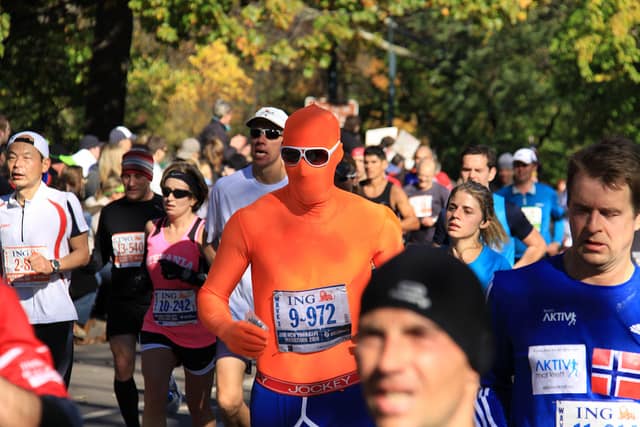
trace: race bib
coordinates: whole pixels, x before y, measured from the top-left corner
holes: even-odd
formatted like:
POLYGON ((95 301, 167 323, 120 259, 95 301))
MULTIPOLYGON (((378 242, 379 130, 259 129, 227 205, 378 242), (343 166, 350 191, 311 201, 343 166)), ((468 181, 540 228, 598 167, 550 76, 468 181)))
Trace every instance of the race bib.
POLYGON ((273 306, 277 341, 279 350, 285 352, 309 353, 325 350, 351 338, 351 320, 346 285, 331 286, 303 291, 274 291, 273 298, 273 306))
POLYGON ((632 401, 565 401, 561 400, 556 402, 556 427, 640 427, 640 404, 632 401))
POLYGON ((525 216, 536 230, 540 232, 542 221, 542 209, 537 206, 525 206, 520 208, 525 216))
POLYGON ((145 236, 143 232, 128 232, 124 233, 117 233, 112 235, 112 245, 114 256, 114 266, 118 268, 139 267, 143 260, 145 244, 145 236))
POLYGON ((51 275, 34 272, 27 258, 35 252, 38 252, 47 258, 47 249, 45 245, 30 245, 28 246, 19 246, 3 247, 3 264, 5 276, 7 281, 14 286, 42 286, 48 284, 51 275))
POLYGON ((153 315, 155 322, 162 326, 180 326, 188 324, 193 324, 197 322, 197 316, 196 295, 194 290, 155 290, 154 295, 153 315))
POLYGON ((568 394, 587 393, 586 347, 581 345, 542 345, 529 347, 528 356, 531 372, 532 394, 537 395, 554 394, 561 393, 568 394))
POLYGON ((409 197, 409 201, 415 213, 418 218, 428 217, 432 217, 432 195, 421 195, 417 196, 409 197))

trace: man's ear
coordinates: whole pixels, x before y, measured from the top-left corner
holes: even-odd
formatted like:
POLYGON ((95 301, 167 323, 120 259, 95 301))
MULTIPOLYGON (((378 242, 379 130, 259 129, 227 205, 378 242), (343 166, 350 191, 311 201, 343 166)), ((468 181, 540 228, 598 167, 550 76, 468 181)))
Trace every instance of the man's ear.
POLYGON ((42 165, 42 173, 46 173, 49 169, 51 165, 51 159, 47 157, 48 158, 43 158, 42 165))
POLYGON ((497 170, 495 166, 490 168, 488 178, 488 182, 492 182, 496 176, 497 170))

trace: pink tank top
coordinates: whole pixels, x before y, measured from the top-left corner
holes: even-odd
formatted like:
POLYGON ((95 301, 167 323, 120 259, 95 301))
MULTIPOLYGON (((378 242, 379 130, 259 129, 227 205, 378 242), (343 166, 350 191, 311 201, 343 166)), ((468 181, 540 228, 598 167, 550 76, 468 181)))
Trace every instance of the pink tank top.
POLYGON ((178 279, 167 280, 162 276, 161 267, 158 261, 162 259, 168 259, 184 267, 194 271, 198 270, 201 253, 195 238, 205 223, 199 218, 195 219, 189 231, 178 241, 170 244, 165 240, 164 229, 165 218, 155 221, 156 229, 147 237, 147 251, 146 264, 153 286, 153 295, 151 304, 144 318, 142 330, 163 335, 179 346, 190 348, 198 348, 205 347, 214 343, 216 339, 198 320, 196 302, 199 289, 178 279))

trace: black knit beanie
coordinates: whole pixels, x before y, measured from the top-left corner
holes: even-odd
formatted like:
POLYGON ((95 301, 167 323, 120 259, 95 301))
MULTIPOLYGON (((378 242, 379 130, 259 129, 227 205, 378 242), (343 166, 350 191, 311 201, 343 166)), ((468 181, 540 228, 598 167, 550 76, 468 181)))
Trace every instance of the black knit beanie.
POLYGON ((469 267, 449 254, 446 250, 421 246, 410 246, 404 251, 373 272, 372 277, 362 296, 360 317, 377 308, 391 307, 406 308, 435 322, 457 343, 466 354, 472 368, 480 374, 485 373, 490 367, 493 359, 493 344, 489 316, 481 286, 475 275, 469 267))

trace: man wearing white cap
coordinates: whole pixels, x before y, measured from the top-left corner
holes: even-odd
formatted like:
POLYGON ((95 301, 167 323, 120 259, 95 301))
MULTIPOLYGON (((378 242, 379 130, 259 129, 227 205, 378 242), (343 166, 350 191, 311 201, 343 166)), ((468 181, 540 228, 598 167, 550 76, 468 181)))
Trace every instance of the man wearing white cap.
MULTIPOLYGON (((272 107, 263 107, 245 124, 250 128, 252 164, 230 175, 217 180, 210 194, 207 221, 207 239, 216 249, 224 226, 233 213, 239 209, 252 203, 260 197, 287 184, 287 176, 280 154, 283 131, 288 115, 280 109, 272 107)), ((245 370, 250 369, 252 361, 229 351, 222 341, 218 340, 217 348, 216 381, 218 402, 226 426, 249 426, 249 410, 244 402, 242 384, 245 370)), ((247 268, 229 301, 234 320, 244 320, 247 313, 253 309, 252 285, 250 268, 247 268)))
POLYGON ((29 131, 15 133, 8 142, 7 161, 10 181, 15 187, 15 193, 1 197, 0 206, 0 246, 2 250, 3 274, 6 281, 16 289, 22 305, 38 338, 50 348, 56 369, 64 379, 67 387, 70 379, 73 356, 73 341, 72 326, 78 315, 68 292, 71 270, 88 264, 89 258, 87 226, 78 200, 75 195, 48 187, 42 180, 42 175, 49 169, 50 163, 48 143, 40 134, 29 131))
POLYGON ((131 132, 127 127, 121 125, 116 127, 112 129, 109 135, 109 144, 118 145, 122 148, 124 152, 129 151, 132 147, 133 143, 136 139, 136 135, 131 132))
MULTIPOLYGON (((555 190, 546 184, 540 183, 535 180, 535 175, 538 165, 537 154, 530 148, 521 148, 515 152, 513 157, 514 183, 501 189, 496 193, 502 196, 509 202, 519 206, 529 221, 542 235, 547 245, 547 255, 554 255, 558 253, 563 239, 563 222, 564 210, 559 204, 555 190)), ((522 256, 526 247, 521 241, 516 240, 516 260, 522 256)))

